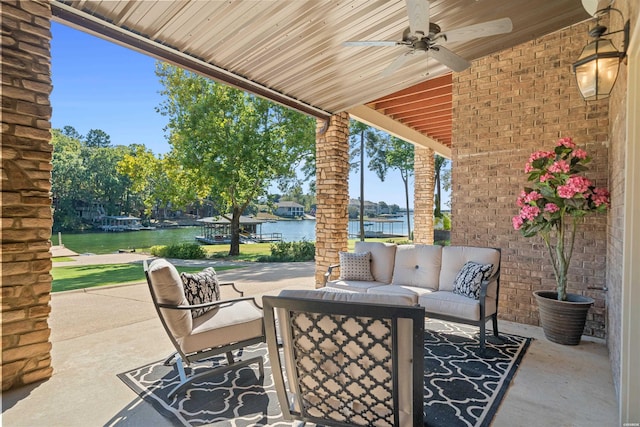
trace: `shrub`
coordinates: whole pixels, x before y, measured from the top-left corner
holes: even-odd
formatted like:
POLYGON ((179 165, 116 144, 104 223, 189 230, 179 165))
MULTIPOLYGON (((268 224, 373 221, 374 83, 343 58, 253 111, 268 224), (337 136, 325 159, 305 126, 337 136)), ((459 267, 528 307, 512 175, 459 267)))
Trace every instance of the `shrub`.
POLYGON ((314 260, 315 256, 315 243, 303 240, 301 241, 292 243, 292 253, 294 261, 307 261, 314 260))
POLYGON ((257 261, 264 262, 296 262, 313 260, 315 256, 315 243, 304 240, 297 242, 279 242, 271 245, 271 256, 261 257, 257 261))
POLYGON ((271 245, 271 257, 275 260, 281 260, 283 261, 288 260, 292 244, 288 242, 281 241, 271 245))
POLYGON ((152 255, 164 258, 193 259, 201 259, 206 258, 206 254, 204 250, 200 245, 193 243, 180 243, 164 246, 155 246, 151 247, 150 251, 152 255))
POLYGON ((451 220, 449 215, 444 215, 442 219, 443 225, 443 229, 449 231, 451 230, 451 220))

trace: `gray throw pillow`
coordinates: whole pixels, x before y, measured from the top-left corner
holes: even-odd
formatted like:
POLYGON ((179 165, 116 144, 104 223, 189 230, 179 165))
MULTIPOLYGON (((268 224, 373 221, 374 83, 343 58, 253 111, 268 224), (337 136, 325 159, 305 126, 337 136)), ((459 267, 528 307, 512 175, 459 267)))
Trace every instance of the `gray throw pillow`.
POLYGON ((470 298, 479 299, 479 293, 482 281, 489 278, 490 276, 493 265, 491 264, 483 264, 471 261, 469 261, 462 267, 455 278, 453 292, 470 298))
POLYGON ((375 281, 371 273, 371 253, 369 252, 359 253, 339 252, 340 268, 340 280, 346 280, 369 281, 375 281))
MULTIPOLYGON (((189 305, 193 305, 206 303, 219 300, 220 294, 219 284, 215 270, 211 266, 198 273, 186 273, 184 272, 180 274, 183 283, 185 295, 189 305)), ((198 317, 215 307, 206 307, 208 308, 191 309, 192 318, 198 317)))

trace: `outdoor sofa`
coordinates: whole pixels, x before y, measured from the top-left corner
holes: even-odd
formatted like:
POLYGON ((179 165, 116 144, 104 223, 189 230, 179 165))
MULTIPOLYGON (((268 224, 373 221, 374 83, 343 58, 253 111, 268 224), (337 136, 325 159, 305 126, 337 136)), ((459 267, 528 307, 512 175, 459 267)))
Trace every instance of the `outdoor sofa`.
POLYGON ((475 325, 480 329, 480 352, 485 350, 486 322, 492 319, 494 336, 498 336, 497 316, 500 276, 500 266, 501 254, 500 249, 468 246, 408 245, 400 245, 378 242, 356 242, 355 252, 340 252, 340 264, 330 266, 324 277, 324 286, 363 293, 408 297, 411 302, 424 308, 426 316, 451 321, 475 325), (338 267, 340 272, 338 279, 333 277, 338 267))

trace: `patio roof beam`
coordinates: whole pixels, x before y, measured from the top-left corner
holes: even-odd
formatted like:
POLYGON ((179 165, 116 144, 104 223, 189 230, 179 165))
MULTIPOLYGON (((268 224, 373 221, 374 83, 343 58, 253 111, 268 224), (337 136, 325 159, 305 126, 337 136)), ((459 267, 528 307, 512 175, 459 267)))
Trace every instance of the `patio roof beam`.
POLYGON ((348 112, 352 118, 369 125, 385 131, 390 134, 419 146, 432 149, 438 154, 451 160, 451 149, 435 140, 383 114, 368 106, 363 105, 349 109, 348 112))
POLYGON ((212 79, 267 99, 310 116, 327 121, 333 114, 289 96, 207 62, 179 51, 179 50, 155 41, 110 23, 106 20, 86 13, 55 0, 50 1, 54 21, 58 22, 143 53, 212 79))

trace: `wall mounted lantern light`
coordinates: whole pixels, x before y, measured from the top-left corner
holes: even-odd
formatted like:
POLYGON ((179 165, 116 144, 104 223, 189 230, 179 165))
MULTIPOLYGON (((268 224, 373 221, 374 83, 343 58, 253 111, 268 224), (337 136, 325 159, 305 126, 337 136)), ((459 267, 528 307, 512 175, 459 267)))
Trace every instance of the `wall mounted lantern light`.
MULTIPOLYGON (((629 36, 629 21, 627 20, 622 30, 607 33, 607 27, 598 24, 588 34, 596 39, 585 46, 579 58, 572 66, 580 92, 586 101, 608 98, 618 76, 619 65, 626 56, 629 36), (607 35, 624 32, 624 49, 619 53, 610 40, 601 38, 607 35)), ((583 0, 583 4, 588 12, 594 16, 600 17, 612 10, 622 14, 619 10, 611 7, 612 1, 605 1, 610 4, 602 9, 589 10, 588 3, 592 3, 596 0, 583 0)), ((604 2, 599 0, 600 5, 604 2)))

